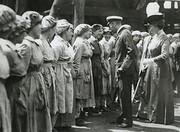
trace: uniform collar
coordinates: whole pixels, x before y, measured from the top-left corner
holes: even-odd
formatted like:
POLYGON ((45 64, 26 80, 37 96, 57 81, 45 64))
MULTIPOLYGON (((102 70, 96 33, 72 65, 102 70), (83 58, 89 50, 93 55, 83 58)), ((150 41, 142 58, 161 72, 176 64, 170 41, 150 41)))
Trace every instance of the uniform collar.
POLYGON ((37 46, 41 45, 42 41, 39 39, 35 39, 28 35, 28 36, 25 37, 25 39, 36 44, 37 46))
POLYGON ((124 28, 122 25, 117 31, 117 34, 119 34, 124 28))
POLYGON ((70 44, 70 43, 62 38, 61 36, 57 35, 56 34, 55 39, 56 39, 61 42, 64 42, 69 48, 70 44))
POLYGON ((98 41, 98 39, 96 39, 92 34, 91 36, 91 40, 94 41, 98 41))

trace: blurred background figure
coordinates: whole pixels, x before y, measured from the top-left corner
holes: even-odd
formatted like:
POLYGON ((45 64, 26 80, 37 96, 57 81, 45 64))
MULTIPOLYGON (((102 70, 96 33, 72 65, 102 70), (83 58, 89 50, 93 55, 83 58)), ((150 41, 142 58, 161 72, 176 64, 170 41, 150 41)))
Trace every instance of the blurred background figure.
POLYGON ((107 107, 109 107, 112 101, 111 100, 111 69, 109 59, 110 61, 110 55, 111 51, 109 43, 109 41, 111 37, 111 32, 109 28, 110 27, 104 27, 103 37, 101 41, 99 42, 102 48, 102 52, 101 55, 103 60, 102 61, 102 86, 101 101, 101 105, 100 107, 101 111, 108 111, 107 107))
POLYGON ((95 24, 93 25, 92 26, 92 34, 90 38, 88 40, 90 44, 93 48, 93 54, 91 58, 92 64, 93 80, 94 84, 95 100, 95 105, 96 105, 94 109, 91 110, 92 114, 99 115, 101 115, 100 108, 101 104, 100 99, 101 101, 101 95, 103 86, 102 83, 102 55, 101 57, 103 50, 102 52, 102 48, 100 44, 99 43, 100 39, 101 40, 103 36, 103 26, 100 24, 95 24))

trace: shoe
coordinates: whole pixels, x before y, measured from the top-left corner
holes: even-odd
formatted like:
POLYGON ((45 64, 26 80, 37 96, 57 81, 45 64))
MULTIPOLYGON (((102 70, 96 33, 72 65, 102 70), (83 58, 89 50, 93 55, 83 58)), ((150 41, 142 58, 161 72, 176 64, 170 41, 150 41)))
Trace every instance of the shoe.
POLYGON ((125 119, 121 116, 119 116, 118 118, 117 116, 116 123, 118 124, 122 124, 124 120, 125 119))
POLYGON ((84 121, 84 120, 80 118, 76 118, 75 121, 75 125, 78 126, 86 126, 87 125, 84 121))
POLYGON ((86 120, 88 117, 88 112, 81 111, 81 112, 79 117, 86 120))
POLYGON ((124 119, 123 118, 119 116, 120 117, 115 118, 117 119, 115 120, 110 121, 110 124, 114 124, 121 125, 123 123, 124 119))
POLYGON ((132 124, 122 123, 120 127, 124 128, 128 128, 132 127, 132 124))
POLYGON ((107 112, 112 111, 110 109, 104 106, 101 106, 100 109, 101 112, 107 112))
POLYGON ((90 112, 89 110, 88 116, 101 116, 102 114, 102 113, 99 108, 93 108, 93 110, 92 108, 90 112))

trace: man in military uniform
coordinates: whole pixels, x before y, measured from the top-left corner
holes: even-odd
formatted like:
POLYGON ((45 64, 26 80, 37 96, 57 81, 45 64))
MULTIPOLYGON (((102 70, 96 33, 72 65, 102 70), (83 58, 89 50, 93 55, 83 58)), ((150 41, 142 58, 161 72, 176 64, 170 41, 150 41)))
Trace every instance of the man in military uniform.
POLYGON ((133 44, 133 39, 130 31, 122 26, 122 22, 123 18, 119 16, 110 16, 106 18, 106 19, 110 28, 112 32, 117 32, 117 37, 115 47, 115 56, 116 60, 115 62, 116 68, 116 72, 114 73, 117 73, 116 78, 123 83, 122 84, 123 87, 120 94, 122 103, 122 112, 119 117, 117 117, 116 121, 113 123, 116 123, 122 127, 124 128, 127 127, 132 127, 133 124, 132 119, 132 112, 131 95, 131 91, 133 80, 134 73, 135 73, 137 69, 136 62, 136 47, 134 43, 133 44))

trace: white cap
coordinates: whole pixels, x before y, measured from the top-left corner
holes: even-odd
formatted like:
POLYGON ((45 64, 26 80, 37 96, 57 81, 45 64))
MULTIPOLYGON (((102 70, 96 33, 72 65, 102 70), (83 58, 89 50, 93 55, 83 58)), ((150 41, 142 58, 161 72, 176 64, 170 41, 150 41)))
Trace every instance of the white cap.
POLYGON ((106 21, 109 23, 107 23, 108 25, 111 21, 116 20, 122 21, 124 19, 120 16, 108 16, 106 19, 106 21))
POLYGON ((137 30, 136 30, 132 32, 132 36, 137 35, 141 35, 141 32, 137 30))

